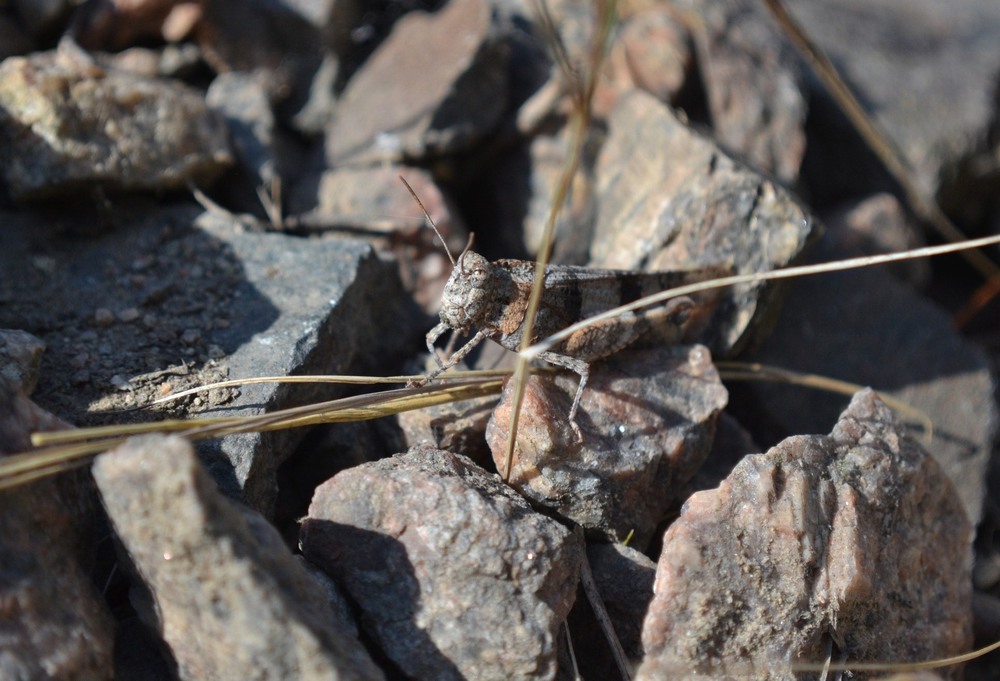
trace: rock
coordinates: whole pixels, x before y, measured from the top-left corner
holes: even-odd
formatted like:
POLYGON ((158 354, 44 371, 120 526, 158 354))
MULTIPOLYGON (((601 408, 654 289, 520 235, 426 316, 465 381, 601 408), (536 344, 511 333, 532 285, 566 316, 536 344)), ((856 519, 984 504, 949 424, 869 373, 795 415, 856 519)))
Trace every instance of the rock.
POLYGON ((454 0, 435 13, 413 12, 398 21, 392 32, 350 80, 338 102, 335 118, 326 131, 328 163, 333 166, 351 162, 397 161, 403 158, 425 158, 467 150, 496 125, 507 104, 502 94, 506 86, 506 49, 493 30, 490 9, 484 0, 454 0))
POLYGON ((971 593, 971 526, 955 488, 935 461, 907 436, 895 416, 869 389, 857 394, 829 436, 794 436, 764 454, 746 457, 717 489, 694 494, 666 534, 657 569, 655 594, 644 623, 643 638, 646 656, 637 679, 697 674, 712 678, 798 678, 789 665, 824 662, 832 641, 838 663, 903 662, 934 659, 966 652, 972 642, 971 593))
MULTIPOLYGON (((575 522, 594 534, 619 541, 634 531, 632 545, 644 549, 677 493, 704 461, 712 442, 716 418, 728 399, 707 350, 702 345, 622 352, 593 364, 577 416, 583 442, 577 440, 567 418, 579 382, 577 375, 535 376, 528 380, 509 483, 532 502, 575 522)), ((497 470, 506 470, 513 382, 509 381, 486 432, 497 470)))
MULTIPOLYGON (((343 239, 305 240, 278 234, 248 234, 223 217, 205 213, 197 221, 205 234, 223 243, 237 258, 246 278, 235 289, 240 301, 232 308, 229 325, 213 334, 214 341, 224 349, 230 378, 300 374, 346 374, 383 373, 391 358, 420 345, 415 312, 402 290, 393 264, 381 261, 367 244, 343 239), (303 287, 302 276, 310 276, 309 284, 303 287)), ((266 516, 273 514, 276 491, 275 471, 290 455, 304 435, 300 428, 266 433, 235 435, 213 443, 203 443, 199 451, 214 460, 213 473, 229 492, 266 516)), ((259 414, 295 404, 306 404, 345 395, 343 388, 318 385, 288 386, 265 384, 242 387, 240 397, 217 412, 226 416, 259 414)))
POLYGON ((276 178, 274 140, 275 121, 268 96, 260 77, 249 72, 227 72, 218 75, 212 82, 206 94, 207 105, 225 116, 232 144, 236 157, 244 171, 260 185, 268 189, 276 178))
POLYGON ((181 84, 97 68, 65 50, 7 59, 0 66, 0 142, 7 148, 0 161, 0 169, 12 197, 22 202, 99 186, 112 191, 149 191, 175 189, 190 181, 207 184, 232 162, 223 121, 207 109, 201 96, 181 84))
MULTIPOLYGON (((600 267, 651 271, 692 268, 698 266, 730 266, 738 273, 773 270, 793 262, 819 233, 814 221, 787 191, 726 155, 719 147, 680 122, 665 106, 643 92, 624 97, 610 119, 610 137, 601 152, 596 171, 598 211, 590 265, 600 267)), ((778 309, 777 288, 768 282, 730 288, 704 339, 718 358, 735 354, 765 333, 778 309)))
MULTIPOLYGON (((73 681, 111 679, 114 632, 112 617, 90 580, 88 555, 95 538, 93 494, 82 475, 72 474, 57 478, 24 483, 14 488, 0 490, 0 666, 0 677, 7 679, 46 679, 73 681)), ((71 427, 31 402, 12 382, 0 376, 0 456, 30 449, 30 432, 71 427)))
MULTIPOLYGON (((998 185, 991 169, 995 164, 995 138, 996 102, 994 94, 1000 62, 1000 43, 995 39, 1000 27, 1000 5, 990 0, 969 0, 959 5, 942 5, 932 0, 897 0, 864 7, 850 0, 806 0, 788 8, 822 50, 830 56, 863 105, 913 169, 915 179, 926 197, 937 197, 963 218, 971 218, 994 204, 998 185)), ((810 145, 817 191, 832 183, 840 183, 840 195, 870 192, 872 180, 878 177, 873 161, 857 156, 857 144, 847 144, 842 124, 831 122, 828 127, 812 130, 810 145)))
POLYGON ((799 57, 763 5, 736 0, 692 0, 685 8, 700 18, 693 31, 715 138, 722 147, 733 151, 761 173, 775 177, 784 184, 793 185, 797 180, 806 149, 805 123, 807 108, 799 57))
MULTIPOLYGON (((592 543, 587 545, 587 554, 597 590, 628 660, 634 665, 638 665, 643 657, 641 638, 642 624, 648 605, 652 598, 656 566, 648 557, 636 550, 618 543, 592 543)), ((615 678, 619 673, 613 665, 610 650, 604 634, 594 618, 589 600, 581 590, 569 618, 568 623, 578 664, 581 670, 587 670, 589 678, 615 678)))
POLYGON ((687 28, 666 5, 654 5, 625 19, 621 28, 620 40, 626 63, 635 85, 663 102, 668 103, 675 101, 686 85, 695 65, 692 38, 687 28))
POLYGON ((21 23, 7 11, 0 11, 0 61, 10 56, 26 54, 34 49, 34 43, 26 33, 21 23))
POLYGON ((492 454, 485 440, 486 429, 496 403, 496 397, 483 397, 477 399, 445 404, 423 409, 404 412, 397 416, 408 446, 428 446, 465 455, 480 467, 489 468, 493 466, 492 454))
POLYGON ((219 73, 230 71, 253 72, 263 85, 272 102, 284 105, 282 111, 292 116, 307 100, 312 82, 323 62, 322 38, 317 28, 287 3, 275 0, 208 0, 200 3, 202 11, 200 19, 194 27, 195 38, 209 64, 219 73))
POLYGON ((67 16, 73 8, 73 3, 69 0, 15 0, 13 4, 17 14, 27 31, 34 37, 42 37, 47 33, 51 34, 67 16))
POLYGON ((304 555, 337 580, 362 611, 362 627, 399 669, 414 678, 463 679, 555 678, 557 633, 573 603, 581 548, 570 532, 556 522, 531 510, 513 491, 463 457, 439 450, 420 449, 342 472, 318 488, 302 526, 301 545, 304 555))
POLYGON ((201 19, 205 2, 181 2, 174 0, 89 0, 78 7, 75 11, 69 33, 74 41, 89 51, 118 51, 140 43, 161 40, 176 42, 185 39, 201 19))
MULTIPOLYGON (((887 193, 879 193, 871 196, 842 203, 821 214, 821 219, 837 252, 849 257, 897 252, 921 247, 927 245, 917 227, 911 221, 897 198, 887 193)), ((930 262, 925 259, 915 259, 891 264, 885 268, 899 279, 918 289, 927 285, 931 276, 930 262)))
POLYGON ((93 471, 105 507, 129 561, 142 581, 142 590, 132 596, 137 611, 169 647, 181 679, 236 679, 251 676, 264 679, 377 679, 384 678, 363 647, 329 609, 323 590, 285 547, 277 531, 258 515, 238 506, 221 496, 185 441, 175 437, 151 436, 133 439, 96 459, 93 471))
MULTIPOLYGON (((771 337, 745 360, 870 386, 883 391, 929 417, 934 425, 933 439, 928 448, 954 482, 974 523, 981 518, 988 464, 998 426, 995 386, 985 355, 957 333, 947 312, 921 298, 879 267, 798 279, 791 283, 784 311, 771 337)), ((734 412, 743 423, 753 424, 758 441, 769 444, 788 434, 826 431, 843 405, 844 397, 817 390, 747 381, 733 391, 734 412)), ((818 262, 833 260, 846 254, 824 240, 814 255, 818 262)))
POLYGON ((0 375, 16 384, 26 395, 30 395, 37 384, 40 370, 40 365, 45 346, 44 342, 27 332, 19 330, 0 329, 0 375))

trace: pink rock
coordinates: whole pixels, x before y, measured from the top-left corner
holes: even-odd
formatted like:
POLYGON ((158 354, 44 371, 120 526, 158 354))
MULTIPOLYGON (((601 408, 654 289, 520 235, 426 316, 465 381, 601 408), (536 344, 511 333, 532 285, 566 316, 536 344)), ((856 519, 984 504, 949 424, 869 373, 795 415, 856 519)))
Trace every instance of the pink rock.
POLYGON ((693 494, 680 517, 666 532, 651 605, 644 624, 643 643, 647 654, 637 678, 656 679, 668 674, 705 674, 711 679, 734 674, 749 678, 794 678, 794 665, 823 663, 831 653, 835 663, 919 661, 967 652, 972 642, 971 579, 971 526, 953 486, 936 461, 906 435, 890 410, 869 390, 858 393, 829 436, 795 436, 762 455, 748 456, 717 489, 693 494))

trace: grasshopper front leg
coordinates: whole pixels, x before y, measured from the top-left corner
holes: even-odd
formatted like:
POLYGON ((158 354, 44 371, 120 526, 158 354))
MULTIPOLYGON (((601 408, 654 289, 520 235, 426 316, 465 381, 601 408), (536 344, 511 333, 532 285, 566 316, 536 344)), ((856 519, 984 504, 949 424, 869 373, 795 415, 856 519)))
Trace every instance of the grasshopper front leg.
POLYGON ((429 373, 421 379, 410 383, 409 387, 417 387, 425 385, 445 371, 453 367, 466 356, 488 336, 485 332, 479 331, 464 345, 443 362, 437 353, 434 344, 443 333, 451 328, 446 323, 440 323, 428 333, 426 339, 428 348, 438 365, 438 368, 429 373))

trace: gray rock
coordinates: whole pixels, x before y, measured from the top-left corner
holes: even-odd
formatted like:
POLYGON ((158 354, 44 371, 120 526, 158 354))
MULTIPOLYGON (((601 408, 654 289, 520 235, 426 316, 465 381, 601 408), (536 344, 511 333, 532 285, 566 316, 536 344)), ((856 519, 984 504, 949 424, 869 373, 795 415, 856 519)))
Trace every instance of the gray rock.
POLYGON ((787 184, 795 184, 806 150, 805 120, 807 108, 799 57, 763 5, 735 0, 688 0, 686 8, 699 17, 694 34, 700 68, 708 101, 714 135, 722 147, 733 151, 754 168, 787 184))
POLYGON ((154 630, 160 632, 174 659, 181 679, 372 679, 384 678, 362 646, 329 608, 323 589, 285 547, 277 531, 260 516, 222 497, 198 462, 189 444, 176 437, 149 436, 132 440, 95 460, 93 473, 114 529, 146 592, 132 595, 138 612, 154 630))
MULTIPOLYGON (((933 440, 926 446, 952 479, 974 523, 981 517, 988 464, 998 426, 998 410, 995 400, 995 385, 986 356, 957 333, 947 312, 919 296, 879 267, 798 279, 791 284, 784 312, 771 337, 745 359, 792 370, 832 377, 881 390, 928 416, 934 424, 933 440)), ((738 418, 758 429, 761 442, 771 442, 790 433, 822 432, 828 429, 845 402, 842 396, 795 386, 747 382, 734 392, 733 402, 738 418)), ((815 254, 818 261, 833 260, 845 253, 829 247, 825 239, 815 254)))
POLYGON ((336 578, 362 610, 362 626, 399 668, 414 678, 463 679, 555 678, 557 630, 573 605, 581 548, 570 532, 556 522, 531 510, 513 491, 463 457, 439 450, 419 450, 342 472, 318 488, 302 528, 301 545, 305 556, 336 578))
POLYGON ((248 72, 227 72, 218 75, 212 82, 206 94, 207 105, 225 116, 233 149, 240 164, 249 175, 268 189, 275 178, 274 126, 275 120, 264 84, 258 75, 248 72))
POLYGON ((477 399, 445 404, 399 414, 398 419, 409 446, 429 446, 465 455, 478 465, 485 468, 492 467, 492 455, 485 439, 486 428, 497 402, 496 397, 483 397, 477 399))
POLYGON ((423 158, 466 150, 495 126, 505 108, 506 49, 493 29, 490 9, 485 0, 455 0, 434 13, 412 12, 398 22, 389 36, 349 81, 338 103, 335 118, 326 131, 328 163, 333 166, 349 161, 397 161, 404 157, 423 158))
MULTIPOLYGON (((113 678, 112 658, 114 637, 114 622, 90 580, 87 556, 95 537, 93 492, 81 475, 73 474, 54 479, 40 480, 0 491, 0 677, 17 681, 42 678, 60 681, 94 681, 113 678)), ((71 427, 31 402, 12 382, 0 377, 0 454, 27 451, 31 432, 71 427)))
POLYGON ((45 349, 45 343, 28 332, 18 330, 0 329, 0 375, 16 383, 25 394, 29 395, 33 392, 38 380, 42 355, 45 349))
MULTIPOLYGON (((623 98, 610 119, 610 137, 601 152, 596 170, 598 211, 590 265, 601 267, 650 271, 692 268, 698 266, 729 266, 739 273, 772 270, 793 262, 817 235, 816 224, 789 192, 726 155, 716 144, 686 126, 664 105, 646 93, 636 92, 623 98)), ((766 282, 729 289, 705 337, 715 356, 732 355, 764 334, 778 309, 777 288, 766 282)))
MULTIPOLYGON (((385 363, 407 349, 420 346, 415 310, 402 291, 394 264, 380 260, 366 243, 342 239, 304 240, 278 234, 249 234, 222 216, 205 213, 198 220, 199 227, 233 251, 247 278, 238 285, 229 325, 214 332, 213 338, 228 354, 225 360, 231 378, 301 374, 357 374, 385 372, 385 363)), ((303 436, 301 428, 267 433, 236 435, 200 447, 200 451, 222 464, 212 466, 216 478, 222 480, 228 492, 267 516, 272 515, 276 492, 275 470, 290 455, 303 436)), ((227 416, 259 414, 293 404, 305 404, 344 395, 343 388, 318 385, 288 386, 269 384, 242 387, 240 397, 217 412, 227 416)))
MULTIPOLYGON (((703 345, 619 353, 593 364, 577 417, 583 440, 578 442, 567 418, 578 384, 578 376, 533 376, 528 382, 520 417, 510 484, 534 503, 573 520, 590 531, 619 542, 634 531, 633 546, 644 548, 680 489, 704 461, 711 446, 716 417, 726 404, 727 394, 703 345)), ((498 470, 504 470, 509 439, 513 381, 508 383, 487 429, 487 438, 498 470)))
POLYGON ((97 68, 71 49, 5 60, 0 66, 0 141, 7 148, 0 161, 0 170, 15 200, 36 199, 92 187, 103 187, 114 191, 161 190, 183 187, 186 182, 208 183, 232 162, 223 120, 208 109, 200 95, 181 84, 97 68))
MULTIPOLYGON (((892 0, 874 5, 854 0, 804 0, 788 7, 823 51, 827 53, 856 92, 860 101, 905 157, 926 197, 938 196, 962 215, 971 216, 996 199, 996 179, 990 179, 996 153, 988 141, 996 114, 995 91, 1000 64, 1000 6, 992 0, 968 0, 944 5, 933 0, 892 0), (984 173, 972 167, 956 173, 963 160, 973 160, 981 154, 984 173)), ((820 169, 826 182, 832 168, 847 170, 833 177, 866 182, 872 179, 871 166, 860 166, 857 156, 844 157, 855 149, 844 144, 843 134, 824 147, 820 169)), ((831 140, 830 130, 823 130, 809 143, 822 142, 823 133, 831 140)))
POLYGON ((971 526, 956 491, 938 464, 907 436, 894 414, 868 389, 857 394, 829 436, 793 436, 765 454, 746 457, 718 489, 697 493, 689 499, 680 518, 667 530, 658 566, 654 597, 644 623, 643 642, 647 654, 637 678, 653 679, 698 673, 709 678, 799 679, 790 667, 796 663, 823 663, 832 644, 836 663, 930 660, 967 651, 972 642, 971 577, 971 526))

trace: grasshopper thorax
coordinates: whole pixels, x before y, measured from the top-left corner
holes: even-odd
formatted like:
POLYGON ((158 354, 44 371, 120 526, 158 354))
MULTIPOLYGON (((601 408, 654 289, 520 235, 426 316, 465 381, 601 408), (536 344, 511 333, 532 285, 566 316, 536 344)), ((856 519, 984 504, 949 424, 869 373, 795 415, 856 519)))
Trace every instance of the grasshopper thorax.
POLYGON ((477 253, 467 250, 459 258, 445 287, 442 299, 440 314, 441 320, 450 327, 464 333, 482 327, 489 319, 493 303, 491 292, 491 279, 493 275, 493 268, 487 259, 477 253))

